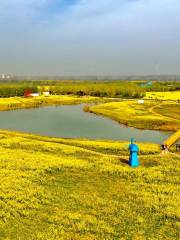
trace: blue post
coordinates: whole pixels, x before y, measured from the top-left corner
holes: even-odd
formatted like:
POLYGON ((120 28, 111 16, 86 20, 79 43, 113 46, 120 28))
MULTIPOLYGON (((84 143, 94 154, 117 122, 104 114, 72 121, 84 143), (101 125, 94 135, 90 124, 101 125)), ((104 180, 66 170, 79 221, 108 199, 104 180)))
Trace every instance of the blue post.
POLYGON ((137 145, 134 143, 134 139, 132 137, 131 142, 131 144, 129 146, 130 155, 129 160, 129 165, 132 167, 137 167, 141 164, 139 164, 138 153, 139 149, 137 145))

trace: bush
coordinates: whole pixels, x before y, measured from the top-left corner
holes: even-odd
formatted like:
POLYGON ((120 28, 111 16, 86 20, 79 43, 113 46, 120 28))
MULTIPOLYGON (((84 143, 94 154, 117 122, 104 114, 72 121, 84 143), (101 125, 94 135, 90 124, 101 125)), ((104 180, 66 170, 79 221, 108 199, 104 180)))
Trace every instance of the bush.
POLYGON ((86 104, 83 108, 83 111, 86 112, 90 112, 90 107, 87 105, 86 104))

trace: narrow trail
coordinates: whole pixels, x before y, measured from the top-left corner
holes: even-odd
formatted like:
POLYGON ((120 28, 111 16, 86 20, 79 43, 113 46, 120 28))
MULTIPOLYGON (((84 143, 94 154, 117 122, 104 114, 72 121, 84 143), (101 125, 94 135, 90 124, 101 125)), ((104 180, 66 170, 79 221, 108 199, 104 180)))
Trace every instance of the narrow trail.
POLYGON ((158 104, 156 105, 151 107, 147 110, 151 113, 157 115, 161 117, 165 117, 164 116, 160 114, 153 110, 156 109, 154 108, 161 106, 163 104, 158 104))
MULTIPOLYGON (((127 160, 129 157, 129 155, 121 155, 109 154, 98 151, 93 150, 85 146, 79 145, 72 142, 65 142, 57 139, 46 139, 46 137, 38 136, 33 135, 31 136, 26 135, 26 136, 21 133, 7 132, 9 133, 3 132, 5 131, 0 131, 0 135, 1 134, 13 137, 21 137, 25 139, 34 140, 41 142, 43 142, 59 144, 68 146, 72 146, 89 152, 90 153, 100 156, 105 157, 115 158, 119 158, 127 160)), ((140 155, 144 157, 157 156, 161 156, 161 153, 157 153, 159 154, 148 154, 140 155)))
MULTIPOLYGON (((94 154, 98 156, 105 157, 113 158, 117 159, 128 160, 129 156, 129 154, 127 155, 123 155, 111 154, 103 153, 99 151, 95 151, 93 148, 93 150, 85 146, 77 145, 78 144, 68 143, 60 140, 52 139, 45 139, 45 137, 39 136, 24 136, 23 134, 19 133, 18 132, 18 136, 17 135, 17 133, 12 133, 14 132, 9 133, 8 131, 8 133, 1 131, 0 130, 0 134, 11 136, 13 137, 22 137, 26 139, 35 140, 41 142, 46 142, 50 143, 61 144, 63 145, 77 147, 77 149, 81 149, 85 151, 89 152, 89 154, 94 154)), ((153 154, 140 154, 140 156, 144 158, 157 157, 162 157, 169 154, 170 155, 175 156, 178 158, 180 158, 180 155, 176 153, 170 152, 161 151, 161 152, 153 154)))
POLYGON ((153 114, 162 118, 164 118, 168 120, 172 120, 170 121, 174 120, 172 121, 176 120, 176 119, 166 116, 156 112, 155 109, 156 108, 164 104, 162 103, 160 103, 156 105, 149 108, 148 111, 153 114))
MULTIPOLYGON (((166 155, 170 155, 178 157, 180 160, 180 154, 174 153, 169 151, 166 153, 162 151, 162 152, 154 154, 150 154, 140 155, 138 156, 145 158, 154 157, 156 157, 154 156, 159 157, 157 156, 162 157, 166 155)), ((117 155, 105 154, 101 154, 107 157, 120 158, 126 160, 129 158, 129 155, 117 155)))
MULTIPOLYGON (((79 146, 75 144, 71 143, 60 142, 60 141, 43 140, 35 138, 34 138, 35 140, 49 142, 53 143, 66 145, 69 146, 73 146, 78 148, 83 149, 89 152, 90 153, 98 155, 103 157, 118 158, 118 159, 120 158, 126 160, 128 160, 129 156, 130 155, 120 155, 110 154, 104 153, 90 149, 84 146, 79 146)), ((177 157, 180 158, 180 155, 176 154, 177 153, 169 152, 169 151, 166 153, 163 150, 162 152, 153 154, 145 154, 140 156, 146 158, 158 156, 160 157, 164 156, 164 154, 169 154, 177 157)), ((31 139, 33 138, 31 137, 25 137, 31 139)))

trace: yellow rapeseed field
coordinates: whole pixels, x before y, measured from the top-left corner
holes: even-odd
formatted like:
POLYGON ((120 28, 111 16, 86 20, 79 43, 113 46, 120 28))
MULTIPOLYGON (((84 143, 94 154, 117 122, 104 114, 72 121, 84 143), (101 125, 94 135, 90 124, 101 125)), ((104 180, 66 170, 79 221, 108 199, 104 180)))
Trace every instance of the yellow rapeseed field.
POLYGON ((18 97, 4 98, 0 98, 0 111, 5 110, 10 110, 22 108, 31 108, 44 106, 51 105, 63 105, 85 103, 100 101, 100 99, 95 97, 88 96, 82 97, 75 96, 59 95, 50 95, 52 96, 44 97, 46 96, 32 97, 25 98, 23 97, 18 97))
POLYGON ((166 92, 147 92, 145 98, 146 99, 150 99, 165 100, 173 100, 175 101, 180 100, 180 91, 170 91, 166 92))
POLYGON ((66 240, 122 239, 143 240, 173 240, 178 239, 180 227, 179 223, 180 215, 179 194, 180 158, 174 154, 161 155, 159 145, 143 143, 139 145, 141 150, 140 155, 141 166, 134 170, 127 165, 128 159, 127 142, 100 141, 61 139, 4 131, 0 131, 0 239, 57 240, 61 239, 66 240))

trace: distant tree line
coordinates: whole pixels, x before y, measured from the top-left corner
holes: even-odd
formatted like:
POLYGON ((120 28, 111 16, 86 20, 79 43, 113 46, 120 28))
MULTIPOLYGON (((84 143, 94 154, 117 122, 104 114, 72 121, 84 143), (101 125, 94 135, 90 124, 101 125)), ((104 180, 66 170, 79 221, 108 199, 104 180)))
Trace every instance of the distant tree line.
POLYGON ((136 98, 143 97, 145 94, 145 90, 140 87, 136 84, 131 82, 120 82, 114 83, 109 82, 103 83, 96 83, 84 82, 82 83, 80 82, 75 84, 73 83, 60 84, 55 86, 51 86, 49 87, 49 91, 53 94, 63 95, 70 94, 81 96, 90 95, 88 96, 105 97, 113 97, 136 98))
POLYGON ((0 97, 6 97, 4 98, 8 97, 23 96, 25 91, 28 90, 32 92, 37 92, 38 90, 38 89, 37 85, 27 85, 26 83, 26 85, 18 83, 19 84, 1 84, 0 87, 0 97))
POLYGON ((160 92, 163 91, 175 91, 180 90, 180 81, 168 81, 170 82, 165 81, 163 82, 153 81, 150 86, 142 86, 142 81, 99 81, 75 80, 60 80, 62 81, 54 80, 43 80, 39 81, 23 81, 4 83, 0 83, 0 97, 4 97, 23 96, 26 91, 43 93, 45 91, 50 91, 51 94, 58 95, 63 95, 70 94, 81 96, 90 95, 88 96, 107 97, 111 97, 118 98, 116 97, 129 98, 140 98, 144 96, 147 91, 151 92, 152 91, 160 92))
POLYGON ((149 92, 159 92, 172 91, 176 91, 180 90, 180 81, 167 81, 163 82, 155 81, 157 82, 152 82, 154 83, 150 86, 145 87, 145 90, 149 92))

